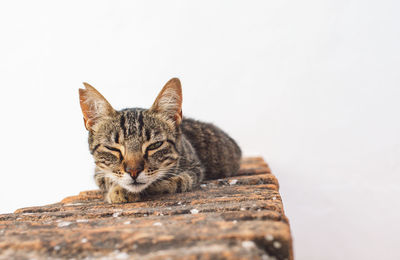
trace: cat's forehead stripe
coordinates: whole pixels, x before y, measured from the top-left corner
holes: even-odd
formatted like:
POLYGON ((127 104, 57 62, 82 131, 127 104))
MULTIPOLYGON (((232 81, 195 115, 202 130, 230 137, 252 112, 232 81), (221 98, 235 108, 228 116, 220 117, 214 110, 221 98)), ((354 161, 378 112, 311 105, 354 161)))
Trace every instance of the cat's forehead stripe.
POLYGON ((151 137, 150 130, 147 128, 145 128, 145 131, 146 141, 149 141, 151 137))
POLYGON ((123 111, 121 114, 120 122, 120 126, 122 130, 124 136, 126 136, 126 132, 125 121, 125 114, 123 111))
POLYGON ((137 111, 139 112, 138 121, 137 119, 138 125, 138 132, 141 133, 142 133, 144 123, 143 120, 143 111, 137 111))
POLYGON ((125 137, 134 136, 146 136, 146 138, 150 136, 150 134, 145 126, 144 119, 144 114, 145 110, 141 109, 137 109, 131 110, 126 109, 126 110, 121 111, 120 126, 125 137))
POLYGON ((130 136, 134 134, 135 127, 134 129, 133 124, 133 117, 132 113, 128 113, 128 112, 124 115, 126 115, 126 120, 127 136, 130 136))

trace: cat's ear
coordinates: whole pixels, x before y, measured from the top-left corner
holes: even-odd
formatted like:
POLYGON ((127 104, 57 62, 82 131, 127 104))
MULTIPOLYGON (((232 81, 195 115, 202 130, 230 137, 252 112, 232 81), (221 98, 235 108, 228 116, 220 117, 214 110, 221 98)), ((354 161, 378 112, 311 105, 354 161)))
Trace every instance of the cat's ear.
POLYGON ((177 78, 171 78, 165 85, 161 91, 158 95, 150 110, 159 113, 163 113, 171 119, 178 125, 179 125, 182 119, 182 92, 180 80, 177 78))
POLYGON ((79 89, 80 104, 82 111, 84 119, 84 123, 87 130, 92 130, 93 126, 102 118, 107 117, 113 115, 115 111, 106 99, 93 87, 87 83, 83 83, 86 89, 79 89))

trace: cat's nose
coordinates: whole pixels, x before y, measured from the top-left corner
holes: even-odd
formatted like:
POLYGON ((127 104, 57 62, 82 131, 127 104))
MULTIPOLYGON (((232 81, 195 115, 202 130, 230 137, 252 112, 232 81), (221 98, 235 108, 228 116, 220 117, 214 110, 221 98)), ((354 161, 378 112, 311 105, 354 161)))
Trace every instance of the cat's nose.
POLYGON ((145 166, 141 165, 135 167, 131 167, 127 165, 124 167, 125 172, 129 173, 132 178, 135 179, 137 178, 139 174, 143 171, 144 167, 145 166))

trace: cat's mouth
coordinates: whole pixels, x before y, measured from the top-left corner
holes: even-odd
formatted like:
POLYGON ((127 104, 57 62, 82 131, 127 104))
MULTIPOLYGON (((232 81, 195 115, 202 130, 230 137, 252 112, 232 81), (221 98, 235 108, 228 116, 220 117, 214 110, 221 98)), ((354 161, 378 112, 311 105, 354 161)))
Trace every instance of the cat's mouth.
POLYGON ((136 186, 143 185, 147 183, 138 182, 137 180, 133 180, 130 184, 136 186))

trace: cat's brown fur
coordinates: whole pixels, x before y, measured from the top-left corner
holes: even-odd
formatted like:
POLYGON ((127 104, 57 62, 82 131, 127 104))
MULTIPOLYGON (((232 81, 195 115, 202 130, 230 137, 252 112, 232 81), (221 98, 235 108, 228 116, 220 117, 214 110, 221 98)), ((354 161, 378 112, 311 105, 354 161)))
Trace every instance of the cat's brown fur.
POLYGON ((240 149, 233 139, 214 125, 193 120, 182 117, 182 94, 180 80, 173 77, 163 88, 150 109, 132 108, 119 111, 114 110, 108 102, 98 91, 85 82, 85 89, 79 89, 80 102, 84 118, 85 127, 89 132, 89 148, 94 158, 96 166, 95 173, 96 184, 105 192, 105 200, 111 203, 117 203, 137 201, 146 194, 171 193, 188 191, 199 184, 203 179, 214 179, 233 175, 238 171, 241 154, 240 149))

